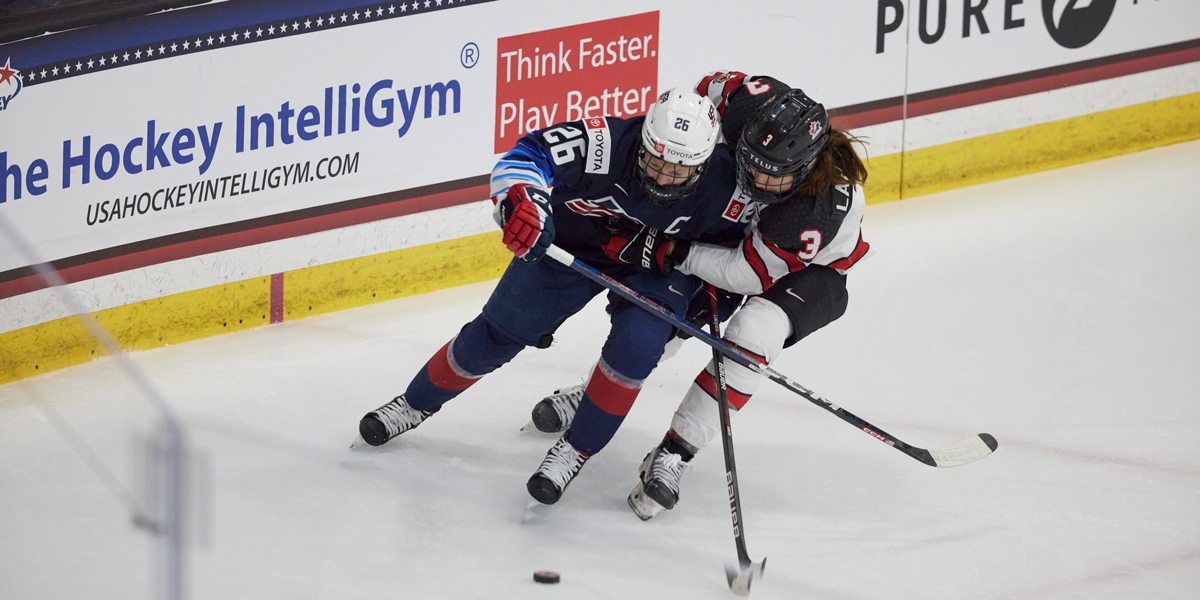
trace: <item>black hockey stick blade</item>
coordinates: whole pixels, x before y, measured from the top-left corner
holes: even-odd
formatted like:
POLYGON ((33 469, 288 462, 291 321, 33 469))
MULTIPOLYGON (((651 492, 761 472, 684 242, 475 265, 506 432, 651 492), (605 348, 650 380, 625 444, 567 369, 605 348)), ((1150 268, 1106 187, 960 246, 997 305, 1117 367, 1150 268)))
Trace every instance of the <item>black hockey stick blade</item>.
POLYGON ((764 557, 762 561, 749 563, 738 567, 727 563, 725 567, 728 583, 731 591, 740 596, 749 596, 751 585, 755 579, 761 579, 765 568, 766 558, 764 557))

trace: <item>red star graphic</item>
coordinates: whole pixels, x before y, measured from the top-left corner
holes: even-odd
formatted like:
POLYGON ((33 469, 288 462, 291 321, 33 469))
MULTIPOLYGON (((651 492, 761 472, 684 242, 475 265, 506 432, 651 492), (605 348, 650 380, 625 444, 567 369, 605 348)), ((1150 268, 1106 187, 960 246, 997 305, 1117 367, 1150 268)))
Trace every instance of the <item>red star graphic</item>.
POLYGON ((2 68, 0 68, 0 84, 6 83, 10 81, 13 75, 17 74, 19 71, 10 68, 10 59, 6 59, 6 65, 2 68))

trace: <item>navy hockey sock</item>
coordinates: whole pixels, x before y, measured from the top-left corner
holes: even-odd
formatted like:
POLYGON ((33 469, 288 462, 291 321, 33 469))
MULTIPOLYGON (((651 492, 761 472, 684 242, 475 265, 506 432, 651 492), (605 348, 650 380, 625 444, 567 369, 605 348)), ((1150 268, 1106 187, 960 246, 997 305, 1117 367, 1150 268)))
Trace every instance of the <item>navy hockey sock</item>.
POLYGON ((464 391, 484 376, 508 362, 526 346, 512 340, 492 327, 481 314, 476 319, 464 326, 458 335, 435 353, 408 386, 405 396, 410 406, 418 410, 429 411, 435 410, 464 391))
POLYGON ((568 432, 569 438, 576 449, 590 456, 601 450, 609 442, 620 426, 640 391, 642 382, 638 380, 629 380, 614 372, 602 359, 595 369, 588 382, 578 410, 568 432))

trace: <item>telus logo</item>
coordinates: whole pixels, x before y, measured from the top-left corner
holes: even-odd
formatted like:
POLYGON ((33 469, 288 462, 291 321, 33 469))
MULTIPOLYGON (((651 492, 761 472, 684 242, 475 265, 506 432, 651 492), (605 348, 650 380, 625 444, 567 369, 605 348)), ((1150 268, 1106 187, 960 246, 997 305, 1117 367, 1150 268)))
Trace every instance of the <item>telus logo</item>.
POLYGON ((1083 47, 1096 39, 1108 23, 1115 8, 1116 0, 1042 0, 1042 12, 1047 29, 1053 39, 1061 46, 1073 49, 1083 47))

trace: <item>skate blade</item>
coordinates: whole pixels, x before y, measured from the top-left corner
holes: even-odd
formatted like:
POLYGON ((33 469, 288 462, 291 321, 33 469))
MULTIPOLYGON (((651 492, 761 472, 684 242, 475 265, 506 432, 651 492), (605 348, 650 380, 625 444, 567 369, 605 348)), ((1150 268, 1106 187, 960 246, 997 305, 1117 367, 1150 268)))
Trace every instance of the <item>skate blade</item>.
POLYGON ((522 514, 521 524, 526 524, 540 520, 546 517, 549 513, 550 506, 541 503, 533 499, 529 499, 526 503, 523 515, 522 514))
POLYGON ((725 567, 729 586, 732 592, 740 596, 749 596, 751 585, 755 579, 762 579, 762 574, 765 567, 766 557, 762 561, 746 565, 739 568, 727 563, 725 567))
POLYGON ((664 508, 652 499, 645 495, 643 488, 643 482, 639 481, 627 498, 627 502, 632 511, 643 521, 648 521, 664 509, 664 508))
POLYGON ((543 434, 547 436, 559 436, 563 433, 562 431, 552 432, 544 432, 538 429, 531 418, 520 430, 521 433, 526 433, 543 434))

